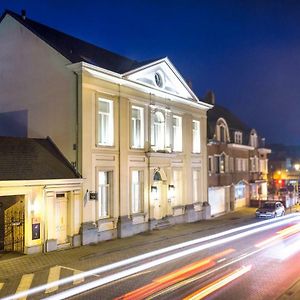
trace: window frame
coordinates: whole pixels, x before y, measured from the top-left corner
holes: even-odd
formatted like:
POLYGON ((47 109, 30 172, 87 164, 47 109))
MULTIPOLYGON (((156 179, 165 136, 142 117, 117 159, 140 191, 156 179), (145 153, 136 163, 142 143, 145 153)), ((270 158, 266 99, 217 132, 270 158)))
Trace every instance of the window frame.
POLYGON ((183 138, 182 131, 182 116, 177 115, 173 115, 172 118, 172 131, 173 147, 173 151, 176 152, 181 152, 183 151, 183 147, 182 138, 183 138), (177 119, 179 122, 179 126, 175 126, 174 123, 174 119, 177 119), (176 133, 175 127, 177 127, 178 132, 176 138, 175 135, 175 131, 176 133), (175 147, 175 146, 177 143, 180 144, 175 147), (179 135, 180 139, 178 139, 178 137, 179 135))
POLYGON ((165 113, 159 110, 156 110, 153 114, 151 128, 151 145, 154 150, 157 151, 161 150, 164 151, 166 147, 166 118, 165 113), (156 123, 155 118, 158 114, 163 117, 163 122, 157 122, 156 123), (160 135, 161 140, 158 138, 160 135))
POLYGON ((130 128, 131 144, 131 148, 134 149, 144 149, 145 147, 145 108, 142 106, 135 105, 131 105, 130 116, 130 128), (141 118, 140 138, 140 145, 135 144, 134 139, 135 141, 135 133, 133 127, 133 110, 135 109, 139 110, 139 111, 141 118))
POLYGON ((200 154, 201 152, 201 124, 200 120, 197 120, 193 119, 192 122, 192 152, 195 154, 200 154), (194 124, 197 124, 197 131, 194 127, 194 124), (198 132, 198 134, 195 133, 198 132))
POLYGON ((131 169, 130 174, 130 211, 131 215, 142 213, 144 212, 144 211, 145 203, 144 205, 145 198, 144 194, 145 182, 145 174, 144 169, 131 169), (134 185, 133 178, 133 173, 136 172, 138 173, 139 183, 140 196, 139 205, 138 204, 139 208, 138 211, 135 211, 134 208, 136 206, 134 203, 134 191, 133 193, 134 188, 133 183, 134 185))
POLYGON ((114 111, 114 102, 112 99, 108 99, 100 96, 97 97, 96 114, 96 145, 102 147, 113 147, 115 144, 115 133, 114 122, 115 118, 114 111), (104 115, 108 116, 108 129, 109 133, 108 135, 109 137, 108 142, 102 142, 100 141, 101 137, 101 129, 102 131, 100 124, 101 120, 100 115, 104 115), (109 113, 101 112, 100 109, 100 102, 104 102, 109 104, 109 113))
POLYGON ((113 210, 114 192, 114 170, 112 169, 98 169, 97 167, 97 176, 96 181, 97 179, 97 185, 98 201, 96 209, 97 217, 98 220, 111 218, 113 214, 113 210), (102 215, 101 210, 102 212, 102 205, 100 189, 100 172, 107 173, 108 183, 108 188, 109 190, 107 204, 107 213, 106 215, 102 215), (108 181, 110 180, 111 182, 108 181))

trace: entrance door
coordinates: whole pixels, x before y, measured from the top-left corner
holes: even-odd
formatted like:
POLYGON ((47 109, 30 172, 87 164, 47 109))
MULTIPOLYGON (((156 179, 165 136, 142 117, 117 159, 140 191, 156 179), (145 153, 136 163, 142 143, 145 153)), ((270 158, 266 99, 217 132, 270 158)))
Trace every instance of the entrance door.
POLYGON ((160 181, 155 183, 155 187, 157 187, 157 195, 155 199, 154 200, 154 218, 158 220, 159 219, 161 219, 167 215, 167 197, 166 184, 163 184, 162 181, 160 181))
POLYGON ((67 243, 67 199, 64 197, 57 197, 56 200, 56 230, 57 244, 62 244, 67 243))

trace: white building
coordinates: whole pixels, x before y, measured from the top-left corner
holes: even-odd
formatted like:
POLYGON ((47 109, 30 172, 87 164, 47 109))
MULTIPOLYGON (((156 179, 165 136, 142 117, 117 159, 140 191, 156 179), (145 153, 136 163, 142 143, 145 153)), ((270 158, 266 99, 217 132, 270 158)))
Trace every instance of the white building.
POLYGON ((12 121, 23 120, 22 129, 31 137, 51 136, 62 152, 77 168, 84 179, 83 187, 82 212, 80 217, 82 240, 82 244, 135 234, 168 223, 191 222, 210 216, 209 206, 203 206, 207 201, 207 180, 206 113, 212 106, 198 99, 168 58, 140 63, 87 43, 11 12, 6 12, 1 19, 0 28, 0 59, 1 71, 0 89, 1 113, 12 121))

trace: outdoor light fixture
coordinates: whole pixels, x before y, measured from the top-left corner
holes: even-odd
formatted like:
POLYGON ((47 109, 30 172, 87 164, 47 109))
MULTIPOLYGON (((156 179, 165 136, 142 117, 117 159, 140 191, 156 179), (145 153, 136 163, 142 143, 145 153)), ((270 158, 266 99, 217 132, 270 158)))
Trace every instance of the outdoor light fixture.
POLYGON ((299 171, 300 167, 300 164, 295 164, 294 167, 296 171, 299 171))
POLYGON ((156 186, 151 186, 151 198, 154 200, 158 200, 158 190, 156 186))
POLYGON ((173 185, 169 185, 168 188, 168 200, 170 203, 173 199, 174 201, 175 195, 175 186, 173 185))

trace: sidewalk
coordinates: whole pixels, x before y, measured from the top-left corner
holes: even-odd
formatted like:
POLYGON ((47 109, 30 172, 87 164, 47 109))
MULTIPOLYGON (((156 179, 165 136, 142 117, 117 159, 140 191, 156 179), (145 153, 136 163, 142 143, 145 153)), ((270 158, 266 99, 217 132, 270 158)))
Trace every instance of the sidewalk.
POLYGON ((84 271, 99 266, 111 263, 147 252, 179 243, 229 229, 234 227, 256 222, 254 208, 243 208, 243 209, 218 217, 193 223, 176 225, 162 230, 156 230, 142 233, 128 238, 118 239, 80 247, 53 252, 30 255, 25 255, 13 258, 9 254, 6 260, 4 255, 0 261, 0 281, 7 280, 11 277, 28 273, 33 273, 57 265, 62 265, 84 271))

